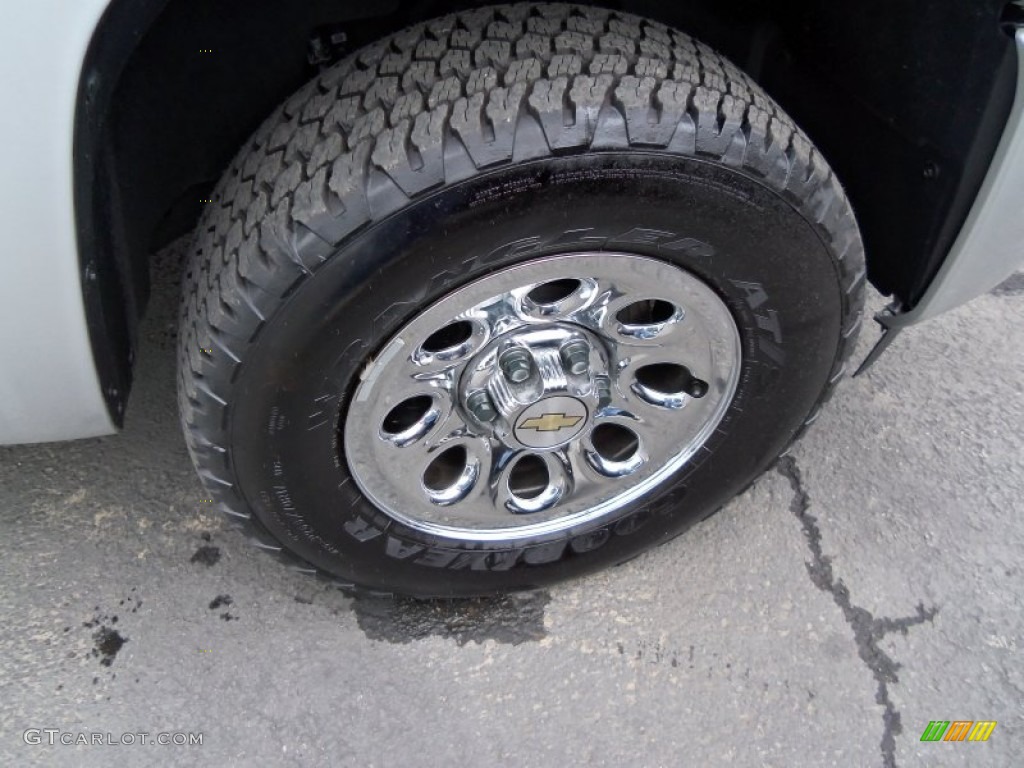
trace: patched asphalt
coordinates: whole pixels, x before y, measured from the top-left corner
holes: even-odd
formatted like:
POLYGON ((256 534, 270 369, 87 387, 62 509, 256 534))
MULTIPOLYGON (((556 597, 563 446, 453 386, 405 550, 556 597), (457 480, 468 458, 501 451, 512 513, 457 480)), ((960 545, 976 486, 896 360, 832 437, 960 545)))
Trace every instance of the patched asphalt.
MULTIPOLYGON (((64 444, 0 448, 0 531, 5 545, 0 570, 0 765, 449 766, 488 764, 516 766, 1018 766, 1024 745, 1024 272, 965 308, 906 332, 868 375, 845 382, 807 436, 745 494, 684 536, 619 568, 538 593, 464 602, 352 599, 254 549, 204 502, 179 433, 174 396, 174 297, 178 252, 172 248, 160 255, 152 309, 143 329, 135 389, 122 436, 64 444), (25 744, 27 729, 54 729, 71 734, 203 733, 202 746, 25 744), (931 720, 991 720, 999 723, 986 743, 920 742, 931 720)), ((865 354, 877 333, 867 327, 859 353, 865 354)))

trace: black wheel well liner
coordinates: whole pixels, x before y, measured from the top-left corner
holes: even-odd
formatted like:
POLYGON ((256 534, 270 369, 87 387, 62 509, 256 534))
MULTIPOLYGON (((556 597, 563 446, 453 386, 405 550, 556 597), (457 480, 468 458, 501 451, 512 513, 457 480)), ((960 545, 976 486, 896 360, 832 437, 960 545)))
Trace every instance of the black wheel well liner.
MULTIPOLYGON (((877 288, 910 308, 921 296, 948 251, 983 180, 1011 106, 1017 76, 1013 42, 1000 26, 1004 0, 939 0, 925 5, 876 0, 853 4, 821 0, 698 0, 669 4, 654 0, 608 0, 582 3, 624 10, 675 26, 720 50, 762 84, 818 145, 844 185, 858 217, 866 245, 869 278, 877 288)), ((311 36, 343 32, 348 51, 408 24, 453 10, 492 3, 461 0, 320 0, 244 3, 239 0, 113 0, 99 23, 83 64, 76 111, 73 166, 76 220, 86 308, 94 356, 112 418, 120 425, 130 384, 137 326, 149 293, 149 253, 195 226, 205 196, 243 140, 279 102, 317 71, 307 58, 311 36)))

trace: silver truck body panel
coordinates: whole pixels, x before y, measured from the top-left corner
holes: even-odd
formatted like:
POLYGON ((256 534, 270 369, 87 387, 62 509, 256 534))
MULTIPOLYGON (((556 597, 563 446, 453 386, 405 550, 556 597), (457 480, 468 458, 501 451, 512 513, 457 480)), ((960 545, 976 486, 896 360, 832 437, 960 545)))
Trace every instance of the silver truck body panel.
POLYGON ((911 312, 882 317, 878 320, 887 327, 896 328, 918 323, 948 311, 991 290, 1024 264, 1024 28, 1016 30, 1015 39, 1018 56, 1018 76, 1015 96, 1008 121, 983 184, 968 216, 948 256, 920 302, 911 312))
POLYGON ((0 128, 0 144, 6 149, 0 197, 0 232, 4 232, 0 277, 0 444, 51 441, 107 434, 116 431, 100 389, 87 328, 76 239, 72 184, 73 127, 80 73, 90 39, 107 4, 106 0, 36 0, 6 6, 4 43, 0 48, 0 102, 4 105, 0 128))

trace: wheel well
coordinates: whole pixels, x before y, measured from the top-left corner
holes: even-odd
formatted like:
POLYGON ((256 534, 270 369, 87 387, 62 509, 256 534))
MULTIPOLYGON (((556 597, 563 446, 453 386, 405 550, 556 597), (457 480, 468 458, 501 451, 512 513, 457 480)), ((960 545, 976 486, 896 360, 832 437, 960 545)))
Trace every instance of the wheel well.
MULTIPOLYGON (((656 0, 610 0, 581 3, 625 10, 677 27, 723 52, 773 95, 820 147, 846 188, 864 234, 871 282, 909 306, 918 299, 949 248, 978 189, 1008 114, 1015 82, 1013 47, 998 25, 1003 1, 937 0, 924 6, 879 0, 854 5, 823 0, 696 0, 669 4, 656 0)), ((278 104, 318 70, 309 60, 311 39, 347 52, 411 23, 450 11, 491 3, 456 0, 276 0, 256 4, 233 0, 113 0, 96 32, 83 67, 75 129, 75 192, 81 259, 99 278, 84 288, 95 357, 107 391, 123 401, 128 389, 136 326, 148 296, 148 254, 193 227, 208 192, 241 143, 278 104)))

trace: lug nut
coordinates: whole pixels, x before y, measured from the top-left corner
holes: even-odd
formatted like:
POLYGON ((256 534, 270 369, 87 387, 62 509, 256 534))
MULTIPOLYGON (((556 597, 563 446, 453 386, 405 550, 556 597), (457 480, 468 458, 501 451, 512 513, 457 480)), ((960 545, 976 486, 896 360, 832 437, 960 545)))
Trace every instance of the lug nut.
POLYGON ((590 350, 589 346, 585 341, 579 340, 574 340, 563 345, 560 350, 561 359, 566 370, 573 375, 583 375, 589 370, 590 362, 590 350))
POLYGON ((501 354, 499 361, 500 366, 504 374, 512 383, 517 384, 523 383, 531 376, 533 368, 533 360, 529 351, 521 347, 511 347, 501 354))
POLYGON ((487 392, 482 390, 473 393, 467 398, 466 405, 471 414, 479 421, 485 423, 493 422, 497 417, 497 412, 491 399, 487 392))
POLYGON ((707 393, 709 389, 709 386, 707 382, 695 377, 691 377, 684 390, 690 397, 697 399, 703 398, 707 393))

